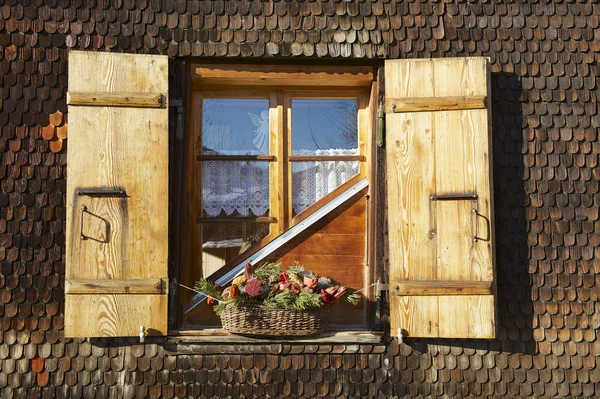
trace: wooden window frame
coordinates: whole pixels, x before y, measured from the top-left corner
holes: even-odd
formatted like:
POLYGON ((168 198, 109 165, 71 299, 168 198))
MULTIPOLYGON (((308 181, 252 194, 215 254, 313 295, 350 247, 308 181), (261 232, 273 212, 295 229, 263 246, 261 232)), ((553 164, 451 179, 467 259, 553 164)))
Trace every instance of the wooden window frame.
MULTIPOLYGON (((200 161, 212 159, 234 159, 229 156, 202 156, 196 153, 197 140, 202 131, 202 98, 264 98, 269 100, 269 155, 240 157, 249 160, 270 161, 269 180, 270 184, 269 203, 269 216, 261 220, 270 224, 270 233, 254 247, 262 247, 294 225, 300 222, 349 186, 364 178, 374 183, 373 167, 377 93, 374 68, 370 66, 246 65, 198 64, 192 63, 188 66, 189 86, 189 126, 187 190, 189 194, 189 211, 191 215, 199 215, 202 199, 200 161), (291 217, 292 207, 292 162, 309 161, 314 157, 291 156, 291 102, 293 98, 336 99, 354 98, 358 100, 358 140, 359 156, 335 157, 335 160, 359 160, 359 173, 341 186, 296 216, 291 217)), ((190 244, 198 241, 201 224, 188 216, 189 240, 186 244, 183 277, 188 284, 200 277, 194 271, 204 273, 201 263, 202 248, 190 244)), ((372 236, 376 217, 367 217, 367 231, 364 288, 372 284, 374 273, 374 253, 372 236)), ((190 296, 187 292, 179 300, 177 320, 190 296)), ((368 300, 374 300, 374 289, 365 289, 368 300)), ((373 200, 368 205, 368 214, 375 215, 373 200)), ((371 328, 373 324, 372 317, 364 317, 369 322, 364 328, 371 328)), ((368 314, 374 313, 368 308, 368 314)))

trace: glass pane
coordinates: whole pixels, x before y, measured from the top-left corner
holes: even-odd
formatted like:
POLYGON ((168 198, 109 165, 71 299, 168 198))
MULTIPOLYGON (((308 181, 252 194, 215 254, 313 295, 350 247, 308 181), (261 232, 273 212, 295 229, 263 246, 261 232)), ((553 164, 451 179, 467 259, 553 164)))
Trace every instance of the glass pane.
POLYGON ((269 205, 269 162, 261 161, 205 161, 201 163, 202 173, 202 216, 261 216, 268 215, 269 205))
POLYGON ((253 246, 269 234, 269 223, 257 223, 247 222, 241 223, 223 222, 221 223, 202 223, 202 263, 204 276, 208 276, 223 266, 232 259, 253 246))
POLYGON ((358 155, 358 129, 357 125, 358 99, 292 99, 292 155, 358 155))
POLYGON ((354 176, 359 172, 359 161, 319 161, 317 162, 292 162, 292 195, 293 215, 298 214, 340 186, 354 176))
POLYGON ((269 99, 218 99, 204 98, 202 104, 202 153, 206 155, 264 155, 269 153, 269 99))

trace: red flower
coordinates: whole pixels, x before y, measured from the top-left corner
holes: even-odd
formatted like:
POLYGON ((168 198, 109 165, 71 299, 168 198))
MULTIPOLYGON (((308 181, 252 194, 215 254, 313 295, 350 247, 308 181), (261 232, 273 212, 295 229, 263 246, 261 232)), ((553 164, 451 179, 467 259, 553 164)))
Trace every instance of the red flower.
POLYGON ((263 288, 263 283, 261 280, 255 279, 251 279, 247 281, 245 288, 246 294, 247 294, 252 297, 254 297, 262 294, 263 288))
POLYGON ((225 288, 224 293, 224 294, 230 296, 228 297, 232 298, 236 297, 240 293, 239 289, 237 285, 232 285, 229 287, 225 288))
POLYGON ((253 276, 254 272, 252 265, 249 263, 247 263, 244 267, 246 278, 249 279, 253 276))
POLYGON ((279 288, 282 292, 283 291, 290 288, 291 284, 289 276, 284 272, 281 272, 279 276, 279 288))
POLYGON ((208 296, 207 299, 207 304, 209 304, 209 305, 213 303, 215 300, 215 298, 211 296, 208 296))
POLYGON ((347 287, 345 286, 340 286, 335 293, 334 296, 337 299, 341 298, 346 292, 347 291, 347 287))
POLYGON ((331 294, 329 294, 326 290, 322 289, 321 290, 321 294, 324 302, 330 306, 335 302, 335 297, 331 294))
POLYGON ((315 278, 304 277, 303 282, 303 284, 311 289, 315 289, 317 286, 318 280, 319 279, 315 278))

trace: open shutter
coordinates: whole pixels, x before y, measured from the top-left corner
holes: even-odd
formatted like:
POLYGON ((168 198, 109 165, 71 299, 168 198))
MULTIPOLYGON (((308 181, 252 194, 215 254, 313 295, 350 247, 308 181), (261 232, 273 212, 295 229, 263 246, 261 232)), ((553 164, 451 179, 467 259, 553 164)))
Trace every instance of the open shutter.
POLYGON ((461 58, 410 60, 391 60, 385 62, 386 153, 388 206, 391 320, 392 335, 401 329, 410 337, 491 338, 495 337, 495 297, 493 239, 493 211, 490 179, 491 175, 491 141, 488 108, 491 103, 489 96, 489 68, 487 58, 461 58))
POLYGON ((168 227, 168 60, 166 56, 137 55, 71 51, 69 55, 69 90, 68 105, 69 129, 67 175, 67 224, 65 302, 65 337, 94 337, 139 336, 141 326, 147 335, 163 335, 167 333, 168 270, 167 263, 168 227))

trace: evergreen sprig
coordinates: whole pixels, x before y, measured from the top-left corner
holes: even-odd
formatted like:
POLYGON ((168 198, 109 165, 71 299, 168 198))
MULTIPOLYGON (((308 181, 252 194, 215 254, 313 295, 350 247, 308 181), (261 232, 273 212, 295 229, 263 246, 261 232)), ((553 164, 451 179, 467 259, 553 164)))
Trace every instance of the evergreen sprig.
POLYGON ((195 284, 195 290, 200 292, 208 296, 214 297, 219 300, 223 300, 222 291, 216 286, 214 282, 206 279, 199 279, 195 284))
POLYGON ((304 276, 305 270, 304 266, 296 265, 290 265, 287 271, 288 274, 294 274, 299 276, 302 277, 304 276))
POLYGON ((278 277, 281 272, 281 267, 280 263, 269 262, 258 266, 254 271, 255 278, 265 281, 268 281, 272 277, 278 278, 278 277))
POLYGON ((350 292, 348 291, 343 297, 346 302, 351 304, 353 305, 357 305, 359 304, 361 299, 361 295, 357 292, 350 292))
POLYGON ((321 295, 318 293, 303 292, 296 294, 288 290, 269 297, 264 301, 264 305, 268 307, 289 310, 307 310, 321 307, 323 303, 321 295))

